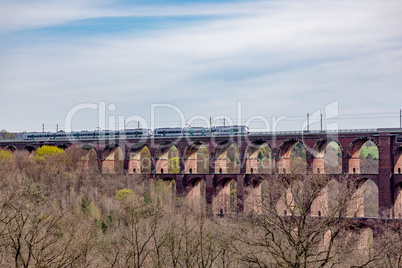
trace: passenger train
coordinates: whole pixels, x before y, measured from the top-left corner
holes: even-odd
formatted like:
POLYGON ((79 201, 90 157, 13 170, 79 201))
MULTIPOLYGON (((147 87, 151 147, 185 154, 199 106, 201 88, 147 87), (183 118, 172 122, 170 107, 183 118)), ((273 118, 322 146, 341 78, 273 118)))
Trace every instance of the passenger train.
POLYGON ((211 128, 198 127, 176 128, 158 128, 153 131, 146 129, 129 129, 117 131, 105 130, 70 132, 31 132, 23 134, 23 140, 58 140, 81 139, 131 139, 147 137, 172 137, 195 136, 221 136, 244 135, 248 135, 248 127, 244 126, 216 126, 211 128))

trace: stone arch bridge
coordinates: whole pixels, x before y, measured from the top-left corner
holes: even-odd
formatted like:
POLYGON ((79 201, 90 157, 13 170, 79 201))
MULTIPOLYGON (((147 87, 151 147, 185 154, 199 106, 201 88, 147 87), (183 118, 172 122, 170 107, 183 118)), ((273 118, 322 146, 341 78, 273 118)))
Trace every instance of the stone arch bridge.
POLYGON ((169 137, 158 138, 150 137, 126 140, 118 139, 40 140, 42 141, 19 140, 0 141, 0 149, 33 151, 44 145, 51 145, 65 148, 77 146, 85 150, 93 151, 100 169, 105 173, 113 173, 117 164, 121 164, 125 174, 135 174, 168 181, 175 180, 177 193, 192 198, 205 194, 207 202, 212 204, 215 212, 228 212, 230 208, 230 197, 234 195, 238 201, 237 209, 244 210, 243 201, 247 198, 245 188, 251 186, 258 190, 261 180, 267 176, 287 175, 292 172, 290 152, 295 143, 300 143, 306 150, 306 173, 313 174, 319 173, 334 177, 345 176, 353 176, 362 181, 362 185, 375 194, 374 208, 361 213, 362 217, 378 216, 381 209, 392 209, 395 217, 401 217, 402 211, 402 129, 377 129, 373 130, 318 131, 302 132, 292 131, 268 133, 251 133, 247 136, 169 137), (377 146, 379 157, 378 171, 373 174, 362 174, 360 167, 360 151, 365 142, 370 140, 377 146), (324 155, 325 150, 330 142, 338 143, 340 153, 341 171, 335 175, 326 169, 324 155), (178 169, 173 175, 169 169, 169 151, 174 146, 178 169), (236 159, 229 159, 228 154, 230 150, 235 151, 236 159), (199 151, 201 147, 204 152, 204 158, 200 158, 199 151), (231 192, 231 186, 236 183, 236 191, 231 192))

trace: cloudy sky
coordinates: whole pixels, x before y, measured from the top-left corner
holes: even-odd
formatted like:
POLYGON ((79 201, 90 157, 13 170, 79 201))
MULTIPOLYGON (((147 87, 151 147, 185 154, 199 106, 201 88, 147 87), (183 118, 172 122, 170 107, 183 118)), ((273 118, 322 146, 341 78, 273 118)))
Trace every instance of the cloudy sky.
POLYGON ((114 128, 121 118, 127 119, 127 127, 133 127, 139 119, 142 127, 173 127, 188 123, 193 126, 200 125, 212 116, 214 125, 223 124, 222 116, 228 116, 224 123, 249 122, 252 128, 263 128, 260 123, 266 119, 270 127, 285 130, 301 130, 307 113, 311 114, 311 129, 319 129, 321 124, 315 123, 322 112, 325 127, 336 123, 341 128, 399 127, 399 111, 402 107, 402 2, 398 0, 331 1, 303 0, 295 1, 187 0, 140 0, 136 1, 76 0, 0 0, 0 67, 1 113, 0 128, 12 131, 40 131, 44 122, 46 132, 66 128, 65 123, 71 121, 72 129, 114 128))

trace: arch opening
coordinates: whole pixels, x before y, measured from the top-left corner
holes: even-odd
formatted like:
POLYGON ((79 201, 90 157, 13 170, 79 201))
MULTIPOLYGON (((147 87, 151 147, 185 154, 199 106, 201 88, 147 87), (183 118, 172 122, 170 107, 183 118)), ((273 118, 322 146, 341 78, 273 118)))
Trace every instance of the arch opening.
POLYGON ((152 170, 152 158, 151 153, 147 145, 144 145, 132 148, 131 148, 129 156, 129 160, 128 167, 129 173, 133 173, 150 174, 152 170))
POLYGON ((155 195, 158 203, 163 204, 165 208, 168 208, 173 210, 175 208, 176 194, 176 182, 173 178, 167 177, 162 178, 164 179, 158 179, 155 183, 153 189, 155 195))
POLYGON ((172 174, 176 174, 180 173, 181 169, 181 162, 180 153, 178 149, 174 144, 170 143, 166 144, 162 144, 159 148, 156 157, 156 172, 159 173, 163 173, 163 171, 167 171, 167 173, 172 174))
POLYGON ((360 138, 353 141, 349 147, 349 173, 362 174, 378 174, 379 166, 379 160, 378 162, 379 157, 378 148, 375 142, 369 138, 360 138))
POLYGON ((4 149, 7 150, 8 150, 12 152, 16 151, 17 149, 15 146, 11 145, 8 146, 4 149))
POLYGON ((340 145, 336 142, 332 141, 328 143, 327 144, 324 151, 324 167, 322 171, 322 173, 331 174, 341 174, 342 172, 342 149, 340 145))
POLYGON ((206 184, 204 180, 200 178, 195 178, 193 179, 187 183, 186 190, 186 198, 190 205, 195 209, 200 211, 205 210, 206 200, 206 184))
POLYGON ((398 146, 394 151, 394 173, 399 174, 401 174, 402 164, 402 146, 398 146))
POLYGON ((204 174, 208 174, 209 172, 209 151, 207 147, 204 143, 200 142, 195 142, 189 145, 188 145, 186 149, 184 154, 185 166, 185 172, 187 173, 204 174))
POLYGON ((334 178, 326 183, 320 191, 320 192, 311 204, 310 211, 310 215, 319 217, 324 216, 333 216, 339 209, 339 202, 341 186, 334 178))
POLYGON ((214 204, 214 209, 213 209, 215 213, 219 213, 221 210, 223 214, 229 213, 233 213, 237 212, 237 183, 234 179, 228 178, 224 178, 226 179, 223 179, 218 183, 216 188, 216 192, 213 204, 214 204))
POLYGON ((261 141, 254 141, 249 144, 245 155, 246 161, 246 173, 265 174, 271 174, 273 170, 273 163, 272 150, 268 143, 261 141))
POLYGON ((32 145, 28 145, 24 147, 24 150, 28 151, 30 154, 35 151, 36 151, 36 148, 32 145))
POLYGON ((98 153, 95 148, 91 145, 86 144, 80 147, 76 146, 72 146, 66 149, 65 152, 72 157, 73 160, 76 161, 79 168, 97 170, 99 169, 98 158, 98 153))
POLYGON ((240 173, 240 153, 239 149, 235 143, 227 141, 220 143, 217 147, 215 151, 215 173, 228 174, 233 174, 240 173))
POLYGON ((244 206, 244 212, 247 213, 252 213, 261 214, 262 212, 262 190, 264 186, 263 185, 265 182, 259 177, 260 178, 256 178, 248 184, 248 186, 245 191, 244 206))
POLYGON ((304 146, 301 142, 296 142, 291 148, 289 156, 290 162, 290 172, 293 174, 306 174, 307 172, 307 152, 304 146))
POLYGON ((400 218, 401 218, 402 210, 402 184, 400 183, 395 187, 394 194, 394 213, 395 217, 400 218))
POLYGON ((379 204, 378 187, 371 179, 366 179, 361 182, 354 193, 351 197, 349 205, 347 209, 346 215, 349 217, 379 217, 379 204))
POLYGON ((109 145, 104 148, 104 149, 102 153, 102 173, 111 174, 123 174, 124 172, 124 155, 123 151, 121 147, 117 145, 109 145))

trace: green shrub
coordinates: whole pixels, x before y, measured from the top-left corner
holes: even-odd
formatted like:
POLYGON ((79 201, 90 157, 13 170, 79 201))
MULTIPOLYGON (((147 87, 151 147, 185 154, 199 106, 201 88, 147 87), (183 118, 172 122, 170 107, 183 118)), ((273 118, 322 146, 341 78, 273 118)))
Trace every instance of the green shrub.
POLYGON ((0 150, 0 160, 10 160, 12 159, 12 155, 11 151, 7 150, 0 150))
POLYGON ((37 157, 42 157, 48 155, 53 155, 65 152, 63 150, 57 147, 53 146, 43 145, 45 146, 40 147, 36 152, 37 157))
POLYGON ((124 188, 125 189, 118 190, 116 191, 115 196, 118 201, 124 201, 130 197, 134 197, 135 195, 134 191, 133 190, 124 188))

